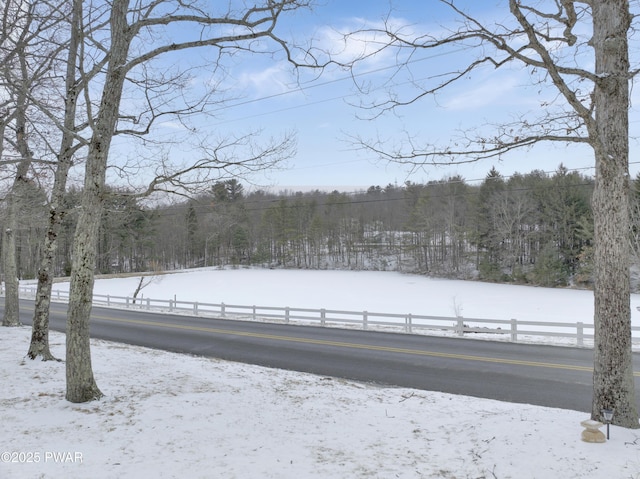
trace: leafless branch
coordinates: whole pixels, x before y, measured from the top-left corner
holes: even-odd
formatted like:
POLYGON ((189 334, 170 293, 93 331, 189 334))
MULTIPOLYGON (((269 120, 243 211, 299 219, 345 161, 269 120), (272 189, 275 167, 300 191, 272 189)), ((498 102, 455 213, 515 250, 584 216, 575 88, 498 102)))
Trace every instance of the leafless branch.
POLYGON ((380 139, 371 141, 353 137, 355 145, 388 160, 412 165, 465 163, 484 158, 498 157, 514 149, 529 147, 541 142, 587 142, 587 132, 595 128, 593 99, 590 92, 600 79, 595 73, 580 67, 580 62, 576 58, 587 44, 587 40, 576 35, 576 24, 590 13, 588 9, 589 2, 558 0, 542 7, 537 4, 525 5, 523 1, 509 0, 509 8, 515 23, 511 25, 485 24, 458 6, 454 0, 439 0, 448 7, 461 24, 455 28, 443 28, 443 35, 410 31, 404 26, 397 27, 389 17, 381 28, 366 28, 345 35, 345 42, 358 38, 372 38, 365 53, 349 66, 352 68, 388 50, 394 51, 397 59, 397 72, 403 71, 411 77, 411 60, 417 52, 433 51, 446 52, 454 47, 478 55, 458 70, 434 73, 426 80, 409 82, 416 90, 407 97, 399 97, 390 85, 387 99, 358 105, 373 118, 436 95, 480 68, 490 67, 498 69, 515 62, 543 74, 541 82, 551 84, 558 93, 555 101, 565 113, 554 112, 549 104, 543 105, 545 117, 534 120, 524 117, 514 124, 506 125, 489 139, 484 133, 473 137, 468 133, 464 134, 463 144, 416 146, 415 141, 408 137, 403 146, 389 149, 380 139))
POLYGON ((164 160, 156 169, 153 180, 149 183, 145 189, 131 195, 137 198, 147 197, 154 193, 160 192, 173 194, 186 197, 192 197, 209 189, 212 183, 232 178, 244 178, 253 173, 267 169, 276 168, 281 161, 292 156, 295 151, 295 139, 290 133, 279 139, 271 139, 266 145, 257 145, 255 141, 256 133, 239 137, 223 139, 214 144, 201 144, 202 157, 194 161, 188 161, 178 165, 173 161, 164 160))

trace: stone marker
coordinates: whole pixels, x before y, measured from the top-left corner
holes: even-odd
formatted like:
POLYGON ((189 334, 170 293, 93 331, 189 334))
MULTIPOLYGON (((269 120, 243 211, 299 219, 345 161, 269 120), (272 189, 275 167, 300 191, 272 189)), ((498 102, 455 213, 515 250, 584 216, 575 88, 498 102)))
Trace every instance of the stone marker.
POLYGON ((581 422, 581 424, 585 429, 581 435, 582 440, 586 442, 593 443, 602 443, 606 442, 606 438, 603 432, 598 429, 604 425, 604 424, 598 421, 590 419, 581 422))

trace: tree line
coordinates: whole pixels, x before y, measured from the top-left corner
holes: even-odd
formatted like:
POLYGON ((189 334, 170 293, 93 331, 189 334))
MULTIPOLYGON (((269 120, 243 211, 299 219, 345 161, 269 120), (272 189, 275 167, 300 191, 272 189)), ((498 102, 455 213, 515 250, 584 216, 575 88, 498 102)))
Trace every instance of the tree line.
MULTIPOLYGON (((408 182, 402 185, 373 186, 356 193, 314 191, 270 193, 262 190, 247 193, 241 183, 234 179, 215 183, 208 192, 180 203, 150 208, 125 191, 114 190, 106 197, 98 243, 97 271, 103 274, 166 270, 197 267, 254 266, 285 268, 387 270, 427 274, 444 277, 553 286, 591 287, 593 279, 593 220, 591 204, 594 182, 591 177, 560 165, 554 173, 534 171, 505 178, 494 167, 479 184, 471 184, 458 175, 423 184, 408 182)), ((29 205, 20 206, 22 211, 30 210, 18 233, 18 254, 21 276, 30 279, 36 274, 41 220, 45 214, 42 192, 34 188, 29 205)), ((80 191, 72 190, 65 195, 65 210, 71 212, 63 220, 55 273, 63 277, 70 273, 73 236, 76 225, 80 191)), ((631 241, 640 225, 636 212, 640 210, 640 176, 632 181, 633 196, 631 241)))

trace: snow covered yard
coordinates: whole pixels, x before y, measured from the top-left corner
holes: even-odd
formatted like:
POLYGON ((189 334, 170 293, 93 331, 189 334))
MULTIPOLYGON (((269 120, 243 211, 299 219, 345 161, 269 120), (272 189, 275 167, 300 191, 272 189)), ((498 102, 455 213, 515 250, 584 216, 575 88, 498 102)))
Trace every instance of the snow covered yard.
MULTIPOLYGON (((140 477, 177 478, 445 478, 450 479, 483 478, 605 478, 640 479, 640 432, 611 427, 611 440, 603 444, 588 444, 579 439, 586 413, 514 404, 400 388, 393 388, 182 355, 94 340, 92 351, 94 372, 105 399, 87 404, 72 404, 64 401, 64 363, 26 360, 30 327, 0 329, 1 392, 3 442, 0 478, 107 478, 140 477)), ((238 295, 220 300, 254 302, 268 300, 282 304, 274 291, 289 289, 287 296, 299 306, 393 310, 413 297, 451 316, 452 296, 469 316, 493 317, 497 314, 550 314, 545 308, 554 303, 557 315, 589 315, 590 300, 582 292, 450 282, 438 290, 439 280, 385 273, 342 273, 311 275, 292 275, 291 283, 284 283, 283 271, 270 278, 258 270, 256 283, 227 271, 205 279, 202 272, 168 275, 154 284, 180 294, 238 295), (523 304, 523 295, 530 294, 537 303, 523 304)), ((119 295, 136 280, 98 280, 97 289, 119 295)), ((51 333, 52 352, 59 357, 64 357, 64 335, 51 333)), ((145 290, 145 295, 169 294, 151 290, 145 290)))
MULTIPOLYGON (((0 358, 2 362, 3 448, 0 477, 7 479, 44 478, 112 479, 130 477, 181 478, 446 478, 627 478, 640 478, 640 432, 612 427, 609 443, 591 444, 580 441, 582 413, 406 389, 386 387, 175 354, 100 341, 93 341, 93 369, 106 398, 87 404, 71 404, 64 400, 64 363, 25 360, 30 328, 2 328, 0 358)), ((64 336, 53 332, 52 349, 59 357, 64 355, 64 336)))

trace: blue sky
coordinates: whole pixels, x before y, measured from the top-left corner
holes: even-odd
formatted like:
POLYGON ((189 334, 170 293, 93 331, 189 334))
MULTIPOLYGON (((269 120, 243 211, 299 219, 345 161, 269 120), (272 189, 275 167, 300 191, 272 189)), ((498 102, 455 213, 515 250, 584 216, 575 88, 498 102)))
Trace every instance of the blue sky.
MULTIPOLYGON (((459 174, 469 181, 482 179, 494 165, 505 177, 517 171, 523 173, 536 169, 553 172, 561 162, 570 169, 593 167, 593 158, 590 149, 573 145, 546 145, 509 154, 502 159, 483 160, 473 164, 442 166, 427 166, 416 171, 378 158, 372 153, 357 149, 350 137, 358 136, 367 139, 382 138, 390 148, 405 141, 409 134, 418 142, 447 142, 454 136, 475 127, 512 120, 521 113, 540 114, 542 100, 551 99, 555 92, 531 85, 529 73, 518 66, 497 70, 483 69, 460 81, 435 98, 427 97, 419 102, 373 119, 362 119, 372 114, 357 106, 373 99, 383 99, 389 92, 384 87, 393 71, 394 57, 384 54, 362 64, 356 79, 371 88, 368 96, 359 94, 348 72, 331 69, 313 82, 309 73, 302 73, 302 85, 298 85, 289 67, 280 59, 267 56, 239 56, 225 66, 228 77, 221 83, 229 88, 228 95, 233 97, 224 108, 215 109, 215 116, 198 120, 198 131, 215 135, 259 130, 264 137, 277 136, 285 132, 296 132, 297 152, 282 169, 251 178, 260 187, 266 186, 278 189, 336 188, 347 191, 365 188, 372 185, 402 184, 406 181, 422 182, 459 174)), ((348 31, 367 25, 379 25, 383 18, 389 18, 396 24, 405 24, 416 30, 431 31, 455 27, 454 13, 436 0, 415 1, 411 0, 322 0, 314 12, 301 12, 281 25, 281 31, 299 39, 312 37, 316 44, 336 48, 340 44, 338 31, 348 31)), ((423 52, 415 57, 411 69, 414 80, 433 81, 439 74, 464 65, 472 58, 467 51, 423 52)), ((467 1, 479 18, 492 23, 509 19, 506 1, 467 1)), ((399 95, 411 95, 409 77, 397 76, 391 91, 399 95)), ((176 145, 170 154, 189 154, 176 145)), ((349 45, 356 51, 363 43, 349 45)), ((594 170, 586 169, 585 174, 592 174, 594 170)))

